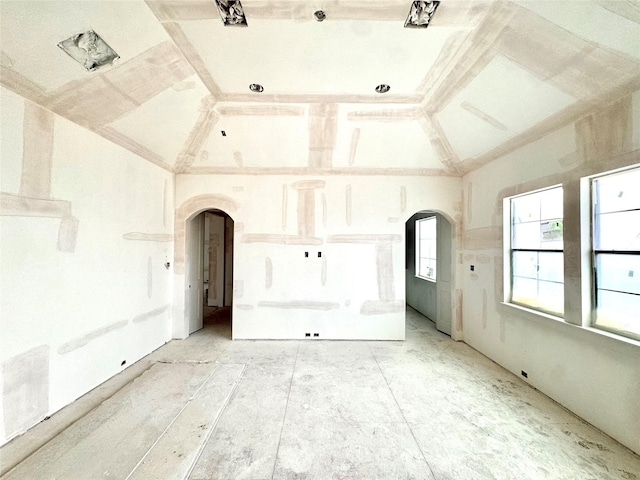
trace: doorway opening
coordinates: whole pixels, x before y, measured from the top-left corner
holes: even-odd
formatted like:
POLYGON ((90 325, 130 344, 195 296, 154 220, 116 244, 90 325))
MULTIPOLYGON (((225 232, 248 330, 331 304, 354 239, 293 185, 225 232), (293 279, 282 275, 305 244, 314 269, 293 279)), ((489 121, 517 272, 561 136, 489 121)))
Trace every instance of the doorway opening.
POLYGON ((453 262, 455 258, 454 251, 455 227, 448 217, 441 213, 429 210, 424 210, 416 213, 408 219, 405 225, 406 280, 406 304, 434 322, 439 331, 451 335, 454 304, 452 303, 453 296, 455 266, 453 262))
POLYGON ((189 323, 189 335, 207 325, 219 330, 223 336, 231 338, 233 290, 233 268, 234 220, 222 210, 213 209, 201 212, 192 219, 187 230, 188 260, 186 265, 187 287, 186 311, 189 323))

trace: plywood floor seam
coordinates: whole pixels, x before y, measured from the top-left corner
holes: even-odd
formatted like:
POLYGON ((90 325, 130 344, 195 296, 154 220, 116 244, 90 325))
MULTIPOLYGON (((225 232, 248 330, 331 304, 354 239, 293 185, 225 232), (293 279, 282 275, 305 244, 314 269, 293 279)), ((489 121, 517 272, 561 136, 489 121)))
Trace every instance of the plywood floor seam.
MULTIPOLYGON (((105 395, 94 398, 94 408, 81 410, 79 418, 59 433, 53 432, 51 440, 1 478, 43 478, 88 479, 108 477, 126 479, 173 478, 196 480, 372 478, 387 479, 565 479, 584 478, 640 480, 640 458, 475 350, 436 331, 432 322, 408 308, 406 315, 406 341, 231 341, 228 309, 219 309, 208 318, 204 329, 183 340, 171 341, 122 373, 100 387, 105 395)), ((58 413, 23 436, 37 438, 51 422, 56 422, 58 413)), ((74 404, 60 412, 64 415, 78 407, 74 404)), ((0 452, 4 459, 10 442, 0 452)), ((86 402, 93 392, 77 401, 86 402)))

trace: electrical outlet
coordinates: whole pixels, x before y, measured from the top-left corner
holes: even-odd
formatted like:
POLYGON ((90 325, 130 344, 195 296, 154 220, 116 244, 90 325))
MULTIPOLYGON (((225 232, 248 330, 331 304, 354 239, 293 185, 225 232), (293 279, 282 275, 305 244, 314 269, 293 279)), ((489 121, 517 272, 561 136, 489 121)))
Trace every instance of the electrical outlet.
POLYGON ((315 337, 319 337, 319 333, 314 333, 313 336, 315 337))
POLYGON ((305 337, 311 337, 311 334, 309 333, 305 333, 305 337))
POLYGON ((308 258, 309 256, 309 252, 305 252, 305 258, 308 258))

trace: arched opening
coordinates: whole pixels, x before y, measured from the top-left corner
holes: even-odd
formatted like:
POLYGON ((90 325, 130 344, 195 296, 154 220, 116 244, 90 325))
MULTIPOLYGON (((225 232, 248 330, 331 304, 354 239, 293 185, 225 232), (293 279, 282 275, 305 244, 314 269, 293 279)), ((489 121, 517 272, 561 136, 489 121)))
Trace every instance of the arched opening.
MULTIPOLYGON (((227 293, 227 303, 233 303, 233 294, 232 290, 233 280, 234 220, 231 216, 237 209, 235 202, 225 195, 211 194, 192 197, 180 205, 176 210, 173 260, 174 264, 174 285, 172 338, 186 338, 191 333, 201 328, 205 307, 204 263, 205 259, 204 250, 205 212, 213 212, 225 217, 226 230, 224 245, 230 246, 223 255, 230 259, 225 270, 226 274, 224 282, 227 293)), ((232 320, 229 311, 229 339, 232 320)))
POLYGON ((233 257, 234 221, 227 213, 218 209, 211 209, 196 213, 186 221, 185 292, 185 316, 189 334, 202 329, 205 324, 209 324, 223 335, 231 338, 231 310, 233 298, 233 257))
POLYGON ((455 244, 455 226, 448 216, 440 212, 431 210, 422 210, 411 216, 405 224, 406 280, 406 304, 435 322, 436 328, 446 334, 451 335, 454 308, 455 244))

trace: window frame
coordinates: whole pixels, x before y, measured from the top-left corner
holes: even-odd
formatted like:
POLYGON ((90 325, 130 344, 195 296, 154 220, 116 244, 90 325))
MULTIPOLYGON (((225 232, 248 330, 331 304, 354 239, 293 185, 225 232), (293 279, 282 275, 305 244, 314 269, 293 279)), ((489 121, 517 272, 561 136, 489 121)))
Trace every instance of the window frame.
MULTIPOLYGON (((600 215, 598 207, 601 203, 600 194, 596 192, 596 182, 601 179, 636 171, 640 172, 640 164, 626 167, 583 178, 588 182, 588 200, 587 205, 589 217, 588 230, 589 264, 590 280, 590 302, 591 307, 588 319, 588 327, 618 336, 636 341, 640 340, 640 334, 619 328, 598 323, 599 316, 598 311, 599 290, 614 291, 606 288, 598 289, 598 282, 599 275, 598 266, 598 255, 629 255, 640 256, 640 250, 633 250, 610 248, 597 248, 597 239, 600 233, 600 215)), ((617 213, 635 211, 640 211, 640 206, 627 210, 617 210, 605 213, 617 213)), ((620 294, 639 295, 632 292, 615 291, 620 294)))
POLYGON ((437 247, 438 233, 437 216, 434 215, 415 220, 415 277, 432 282, 437 282, 437 247), (428 222, 434 222, 434 226, 435 236, 431 239, 426 240, 433 240, 433 252, 436 252, 434 257, 421 256, 421 249, 422 242, 421 233, 421 224, 428 222), (420 264, 423 258, 432 260, 435 266, 433 276, 421 275, 420 264))
MULTIPOLYGON (((564 203, 564 189, 562 184, 557 184, 546 187, 503 198, 503 228, 504 280, 504 303, 519 308, 525 309, 541 315, 548 316, 555 319, 564 321, 564 298, 566 294, 565 289, 564 266, 565 256, 564 233, 562 239, 562 249, 554 249, 514 248, 514 200, 552 190, 559 189, 562 193, 564 203), (514 290, 514 252, 558 253, 562 255, 563 268, 562 269, 562 289, 563 295, 562 312, 546 309, 544 307, 514 300, 513 296, 514 290)), ((564 208, 563 208, 561 221, 564 222, 564 208)), ((538 219, 541 225, 545 219, 538 219)), ((536 279, 538 286, 540 285, 540 279, 536 279)), ((554 219, 547 219, 550 221, 554 219)))

